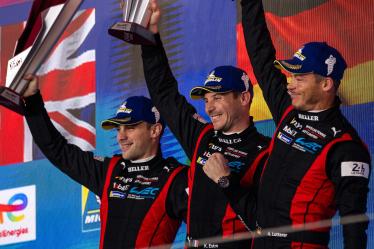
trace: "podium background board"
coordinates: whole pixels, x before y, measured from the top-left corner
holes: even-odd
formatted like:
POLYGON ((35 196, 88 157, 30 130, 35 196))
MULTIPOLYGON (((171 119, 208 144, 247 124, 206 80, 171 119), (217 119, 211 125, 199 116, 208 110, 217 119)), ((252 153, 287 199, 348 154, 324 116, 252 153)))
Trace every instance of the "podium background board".
MULTIPOLYGON (((97 155, 108 156, 119 152, 114 131, 103 131, 100 127, 101 120, 113 115, 121 101, 132 95, 148 95, 144 80, 139 47, 127 44, 108 35, 107 29, 122 18, 117 1, 105 1, 93 0, 84 2, 78 14, 38 73, 41 83, 41 90, 52 119, 58 129, 74 143, 87 150, 94 150, 97 155)), ((17 215, 33 216, 36 228, 35 238, 31 240, 17 241, 24 233, 15 238, 12 244, 0 244, 4 248, 98 248, 99 228, 98 204, 95 196, 68 178, 47 161, 33 143, 23 117, 0 107, 0 193, 18 193, 36 202, 35 209, 23 208, 17 215), (35 189, 35 197, 32 192, 23 189, 35 189)), ((325 40, 339 49, 346 58, 349 67, 341 86, 342 110, 368 145, 372 156, 374 151, 374 102, 373 80, 374 66, 374 27, 371 21, 374 6, 370 0, 354 1, 336 0, 288 1, 264 0, 269 27, 280 58, 290 57, 300 44, 313 40, 325 40)), ((176 0, 172 1, 160 1, 164 16, 161 25, 161 33, 173 72, 178 80, 180 92, 188 97, 191 88, 202 83, 209 70, 219 65, 238 65, 250 72, 250 67, 244 47, 239 8, 235 1, 218 0, 191 1, 176 0)), ((21 33, 31 5, 31 0, 8 1, 0 0, 0 84, 5 84, 7 61, 11 58, 16 41, 21 33)), ((255 79, 251 76, 255 86, 255 96, 251 114, 255 117, 256 125, 261 132, 270 136, 274 130, 274 126, 255 79)), ((173 156, 183 163, 189 162, 179 145, 167 128, 162 141, 163 156, 173 156)), ((16 223, 25 228, 32 225, 9 219, 7 214, 1 211, 0 236, 16 223)), ((341 248, 342 240, 341 227, 333 228, 330 249, 341 248)), ((374 214, 374 181, 372 177, 370 185, 368 212, 374 214)), ((369 248, 374 247, 374 222, 369 225, 369 248)), ((203 101, 191 101, 205 118, 203 101)), ((182 225, 176 241, 182 241, 186 231, 182 225)), ((3 200, 0 195, 0 204, 8 205, 9 200, 3 200)))

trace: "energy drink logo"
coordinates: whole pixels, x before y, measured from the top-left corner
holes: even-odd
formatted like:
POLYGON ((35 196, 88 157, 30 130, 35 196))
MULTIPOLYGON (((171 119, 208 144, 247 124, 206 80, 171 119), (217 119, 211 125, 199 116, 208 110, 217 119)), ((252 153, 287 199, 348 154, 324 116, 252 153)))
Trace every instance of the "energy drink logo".
POLYGON ((82 232, 87 232, 96 231, 100 229, 100 199, 95 194, 91 192, 86 188, 82 186, 82 232))
POLYGON ((0 245, 4 245, 18 243, 28 241, 36 240, 36 208, 35 189, 35 185, 30 186, 28 186, 4 190, 0 191, 0 245))

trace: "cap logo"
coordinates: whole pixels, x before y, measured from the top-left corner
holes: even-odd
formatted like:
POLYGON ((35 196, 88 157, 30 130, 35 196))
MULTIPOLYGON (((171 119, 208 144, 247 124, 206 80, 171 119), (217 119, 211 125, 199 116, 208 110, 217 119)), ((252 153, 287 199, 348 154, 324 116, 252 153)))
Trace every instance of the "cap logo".
POLYGON ((125 113, 130 114, 132 111, 132 109, 126 107, 127 102, 125 102, 118 108, 120 109, 118 109, 116 114, 121 113, 125 113))
POLYGON ((328 76, 332 73, 334 69, 334 65, 336 64, 336 58, 334 56, 330 55, 328 59, 326 59, 325 64, 327 64, 327 76, 328 76))
POLYGON ((249 78, 247 74, 245 73, 244 72, 241 78, 243 80, 245 87, 246 91, 248 91, 249 87, 249 78))
POLYGON ((299 49, 294 55, 294 57, 298 58, 299 60, 303 61, 307 58, 302 54, 302 50, 305 48, 303 47, 299 49))
POLYGON ((160 118, 160 114, 156 107, 153 107, 151 111, 154 113, 155 117, 156 124, 158 121, 159 123, 160 118))
POLYGON ((208 84, 207 83, 212 81, 215 82, 221 82, 222 80, 222 78, 220 77, 218 77, 214 75, 215 73, 215 71, 214 71, 210 73, 206 80, 204 84, 208 84))

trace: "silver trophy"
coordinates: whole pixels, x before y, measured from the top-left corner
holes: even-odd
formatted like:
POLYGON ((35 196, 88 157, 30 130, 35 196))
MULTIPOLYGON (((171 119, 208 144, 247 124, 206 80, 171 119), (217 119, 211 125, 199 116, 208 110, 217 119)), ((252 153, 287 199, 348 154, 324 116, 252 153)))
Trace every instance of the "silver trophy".
POLYGON ((149 31, 146 27, 148 26, 150 19, 152 13, 149 7, 150 3, 150 0, 122 0, 121 4, 123 15, 123 21, 115 23, 112 27, 108 30, 109 34, 117 38, 133 44, 137 44, 148 45, 156 44, 153 33, 149 31))
POLYGON ((50 8, 49 10, 42 13, 42 27, 31 48, 28 49, 13 58, 9 61, 7 74, 13 73, 14 75, 8 87, 0 87, 0 104, 20 114, 24 114, 24 106, 22 97, 30 82, 22 78, 28 74, 35 74, 48 55, 51 50, 58 40, 80 6, 83 0, 67 0, 61 9, 55 8, 50 8))

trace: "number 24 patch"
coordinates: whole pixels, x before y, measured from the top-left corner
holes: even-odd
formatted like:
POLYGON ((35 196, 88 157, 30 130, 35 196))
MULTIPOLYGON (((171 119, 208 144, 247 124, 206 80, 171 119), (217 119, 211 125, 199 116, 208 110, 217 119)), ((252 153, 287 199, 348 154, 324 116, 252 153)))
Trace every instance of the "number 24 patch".
POLYGON ((349 161, 347 162, 342 162, 341 165, 341 175, 342 177, 347 176, 355 176, 369 178, 370 169, 369 168, 369 164, 362 162, 349 161))

